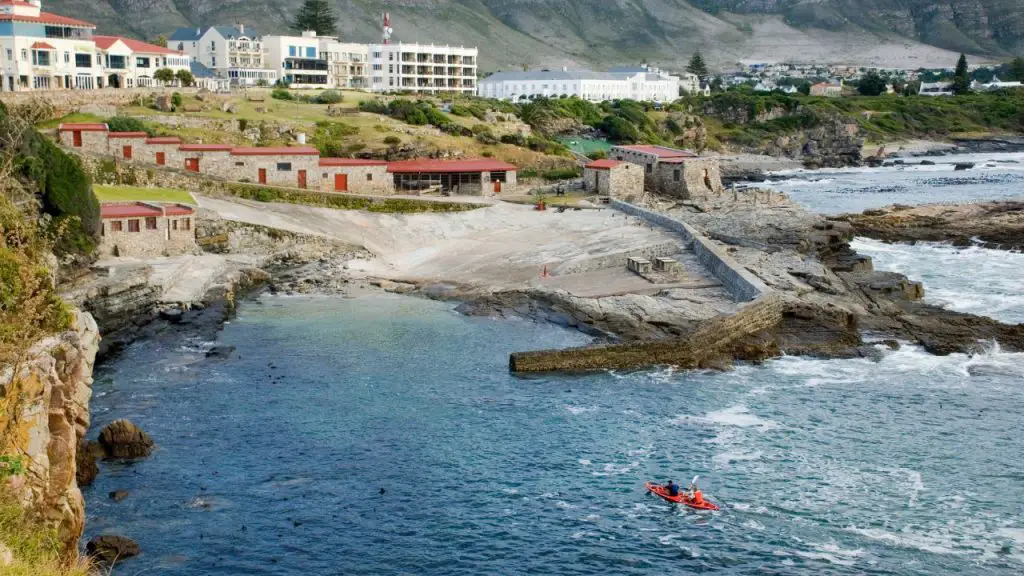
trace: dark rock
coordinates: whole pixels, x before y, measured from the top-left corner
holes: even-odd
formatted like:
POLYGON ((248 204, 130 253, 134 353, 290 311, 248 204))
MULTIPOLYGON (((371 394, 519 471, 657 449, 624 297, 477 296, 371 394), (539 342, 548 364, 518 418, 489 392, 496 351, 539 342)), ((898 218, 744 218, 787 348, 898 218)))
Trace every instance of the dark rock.
POLYGON ((963 171, 975 168, 975 164, 970 162, 959 162, 954 165, 955 171, 963 171))
POLYGON ((224 359, 229 357, 237 349, 233 346, 219 345, 213 347, 205 353, 206 358, 224 359))
POLYGON ((114 502, 119 502, 123 500, 129 496, 129 492, 125 490, 116 490, 109 493, 108 495, 110 499, 116 501, 114 502))
POLYGON ((102 535, 93 538, 87 543, 86 548, 87 555, 96 561, 111 567, 118 562, 131 557, 136 556, 141 552, 137 543, 129 538, 115 535, 102 535))
POLYGON ((97 452, 102 455, 102 450, 96 441, 95 443, 83 438, 79 440, 76 452, 76 479, 79 486, 88 486, 93 482, 98 474, 99 470, 97 463, 97 452))
POLYGON ((159 314, 160 318, 172 323, 180 323, 182 319, 183 315, 183 311, 178 308, 173 308, 169 309, 161 310, 159 314))
POLYGON ((151 454, 154 443, 149 435, 127 420, 121 419, 109 424, 101 430, 99 442, 107 456, 115 458, 138 458, 145 457, 151 454))
POLYGON ((932 166, 936 164, 934 161, 926 160, 922 160, 921 162, 920 160, 920 165, 925 166, 932 166))

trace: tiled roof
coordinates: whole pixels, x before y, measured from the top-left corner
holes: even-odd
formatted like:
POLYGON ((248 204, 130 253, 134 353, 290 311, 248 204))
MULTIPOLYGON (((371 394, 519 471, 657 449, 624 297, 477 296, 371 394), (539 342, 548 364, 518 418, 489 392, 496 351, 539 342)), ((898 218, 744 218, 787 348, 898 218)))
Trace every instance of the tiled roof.
POLYGON ((317 149, 313 147, 236 147, 231 150, 231 155, 241 156, 246 155, 318 155, 319 153, 317 149))
POLYGON ((255 38, 259 37, 259 33, 255 29, 247 28, 244 29, 244 33, 236 26, 215 26, 214 28, 225 38, 236 38, 240 37, 255 38))
POLYGON ((107 219, 116 218, 130 218, 153 217, 167 215, 190 215, 194 213, 194 209, 188 206, 177 204, 170 204, 162 205, 155 203, 130 202, 101 203, 101 218, 107 219))
POLYGON ((95 24, 54 14, 44 12, 40 12, 39 16, 32 16, 12 14, 0 14, 0 21, 14 21, 46 24, 50 24, 90 28, 96 28, 95 24))
POLYGON ((135 132, 108 132, 108 138, 144 138, 148 137, 148 133, 141 131, 135 132))
POLYGON ((201 37, 202 30, 194 27, 187 28, 183 27, 175 30, 170 36, 168 40, 171 41, 196 41, 201 37))
POLYGON ((147 138, 146 143, 149 144, 181 144, 182 140, 178 137, 172 136, 164 136, 162 137, 155 137, 147 138))
POLYGON ((208 67, 197 61, 190 61, 190 70, 195 78, 215 78, 216 74, 208 67))
POLYGON ((436 173, 502 171, 514 171, 518 169, 515 165, 492 159, 444 160, 432 159, 414 159, 405 161, 393 162, 388 165, 388 172, 395 173, 436 173))
POLYGON ((55 50, 55 47, 47 43, 43 42, 36 42, 31 45, 31 49, 40 50, 55 50))
POLYGON ((321 158, 319 161, 319 166, 325 167, 336 166, 379 166, 388 164, 386 161, 380 160, 345 158, 321 158))
POLYGON ((61 123, 58 128, 58 132, 65 131, 108 131, 108 126, 104 123, 61 123))
POLYGON ((667 147, 654 145, 626 145, 617 147, 637 152, 654 155, 660 159, 686 157, 696 157, 697 155, 690 151, 675 149, 667 147))
POLYGON ((600 159, 591 162, 586 165, 585 164, 585 168, 596 169, 609 169, 617 166, 623 163, 622 161, 607 159, 600 159))
POLYGON ((167 54, 176 55, 181 54, 174 50, 133 39, 116 36, 93 35, 93 39, 97 47, 103 50, 108 50, 115 42, 120 41, 128 47, 132 52, 156 54, 167 54))
POLYGON ((182 151, 223 151, 228 152, 232 150, 233 146, 229 145, 215 144, 183 144, 178 148, 182 151))

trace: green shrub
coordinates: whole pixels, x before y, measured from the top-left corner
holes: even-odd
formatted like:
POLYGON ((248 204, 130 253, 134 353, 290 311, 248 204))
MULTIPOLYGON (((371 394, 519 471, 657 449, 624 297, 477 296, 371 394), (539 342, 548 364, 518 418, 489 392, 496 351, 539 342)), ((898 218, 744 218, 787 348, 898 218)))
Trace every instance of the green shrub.
POLYGON ((373 113, 385 115, 389 113, 389 108, 382 101, 374 99, 376 100, 364 100, 358 103, 358 109, 363 112, 373 113))
POLYGON ((345 156, 346 149, 344 140, 348 137, 359 134, 359 129, 350 125, 339 122, 320 121, 316 123, 316 128, 311 140, 311 144, 316 147, 322 156, 331 157, 345 156))
POLYGON ((336 104, 343 101, 343 97, 340 91, 333 90, 327 90, 316 96, 316 102, 320 104, 336 104))
POLYGON ((121 116, 115 116, 105 120, 108 127, 111 132, 145 132, 150 136, 154 135, 153 129, 149 127, 142 121, 136 118, 121 116))
POLYGON ((595 150, 586 155, 589 159, 594 160, 607 159, 607 152, 603 150, 595 150))
POLYGON ((580 171, 578 167, 569 168, 555 169, 545 171, 542 175, 544 179, 553 181, 570 179, 580 177, 580 171))
POLYGON ((390 146, 396 146, 401 143, 401 139, 398 136, 390 135, 383 139, 384 143, 390 146))
POLYGON ((277 88, 271 91, 271 96, 273 99, 289 101, 294 100, 294 96, 287 89, 281 88, 277 88))
POLYGON ((182 95, 178 92, 173 92, 171 98, 171 102, 173 106, 178 107, 182 106, 183 100, 182 95))

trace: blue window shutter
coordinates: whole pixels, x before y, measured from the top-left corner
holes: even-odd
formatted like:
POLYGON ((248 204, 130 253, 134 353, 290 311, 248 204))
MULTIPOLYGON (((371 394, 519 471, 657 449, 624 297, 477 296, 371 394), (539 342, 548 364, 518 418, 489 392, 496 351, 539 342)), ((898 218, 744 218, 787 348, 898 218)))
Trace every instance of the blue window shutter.
POLYGON ((316 48, 314 47, 307 47, 306 50, 306 54, 307 58, 315 58, 316 56, 316 48))
POLYGON ((289 46, 289 56, 294 57, 296 54, 296 47, 294 46, 289 46))

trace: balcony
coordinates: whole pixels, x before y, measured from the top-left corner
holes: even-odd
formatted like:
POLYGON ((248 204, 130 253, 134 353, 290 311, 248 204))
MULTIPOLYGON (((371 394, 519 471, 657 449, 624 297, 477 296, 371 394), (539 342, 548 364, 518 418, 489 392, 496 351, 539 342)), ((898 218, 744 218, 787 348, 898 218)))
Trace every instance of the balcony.
POLYGON ((286 58, 284 64, 285 70, 318 71, 327 72, 329 69, 329 65, 325 60, 292 58, 286 58))

